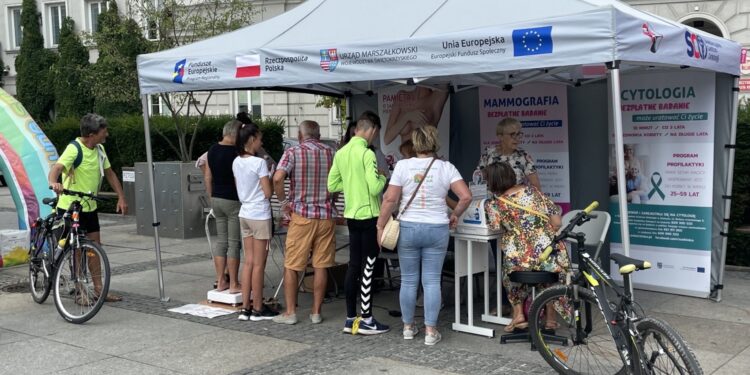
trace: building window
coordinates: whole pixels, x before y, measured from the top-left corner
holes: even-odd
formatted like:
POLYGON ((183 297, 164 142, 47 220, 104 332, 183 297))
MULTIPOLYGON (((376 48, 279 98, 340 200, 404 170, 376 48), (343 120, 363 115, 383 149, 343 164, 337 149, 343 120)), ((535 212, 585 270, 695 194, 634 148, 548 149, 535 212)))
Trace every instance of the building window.
POLYGON ((21 45, 23 34, 22 36, 21 17, 21 7, 12 7, 8 9, 9 20, 8 24, 10 29, 9 32, 10 39, 9 44, 13 49, 19 49, 21 45))
POLYGON ((49 38, 51 46, 58 46, 60 37, 60 32, 62 27, 62 23, 66 16, 66 9, 64 3, 60 3, 58 4, 54 4, 48 5, 48 25, 49 38))
POLYGON ((147 10, 146 16, 144 22, 145 31, 145 35, 148 40, 157 40, 160 38, 159 31, 159 27, 158 16, 160 12, 157 12, 162 9, 163 5, 163 0, 145 0, 146 4, 144 4, 147 10))
POLYGON ((161 95, 157 94, 150 96, 151 112, 151 116, 156 116, 163 115, 163 105, 161 95))
POLYGON ((99 31, 98 21, 99 15, 108 9, 108 3, 105 1, 91 1, 87 3, 86 9, 87 23, 88 29, 91 33, 95 33, 99 31))
POLYGON ((237 92, 237 97, 238 107, 239 112, 246 112, 252 117, 262 117, 261 100, 261 91, 255 90, 244 90, 237 92))

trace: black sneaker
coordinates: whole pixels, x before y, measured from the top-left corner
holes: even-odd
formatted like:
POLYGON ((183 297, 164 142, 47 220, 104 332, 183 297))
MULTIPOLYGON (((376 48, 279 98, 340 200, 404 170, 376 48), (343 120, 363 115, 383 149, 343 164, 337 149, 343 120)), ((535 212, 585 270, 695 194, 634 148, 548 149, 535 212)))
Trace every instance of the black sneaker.
POLYGON ((382 324, 376 321, 374 317, 372 317, 371 323, 367 323, 363 318, 359 323, 358 332, 356 333, 364 335, 373 335, 380 334, 388 332, 390 329, 389 325, 382 324))
POLYGON ((253 321, 270 320, 279 315, 279 312, 273 310, 264 304, 260 312, 256 310, 252 309, 250 316, 250 320, 253 321))
POLYGON ((244 321, 250 320, 251 312, 251 310, 243 308, 240 313, 238 317, 239 320, 244 321))

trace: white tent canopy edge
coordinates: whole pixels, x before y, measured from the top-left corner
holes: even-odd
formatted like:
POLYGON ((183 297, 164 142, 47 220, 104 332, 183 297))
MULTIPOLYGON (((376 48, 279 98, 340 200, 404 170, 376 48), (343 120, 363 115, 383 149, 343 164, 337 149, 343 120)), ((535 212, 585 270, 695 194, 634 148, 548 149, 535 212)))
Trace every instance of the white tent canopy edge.
MULTIPOLYGON (((308 0, 299 6, 272 19, 212 38, 169 50, 138 56, 138 74, 143 103, 148 165, 152 166, 147 95, 159 93, 269 87, 286 87, 341 95, 348 92, 364 92, 391 80, 428 78, 432 83, 496 85, 517 84, 533 79, 551 79, 572 83, 582 78, 580 66, 612 63, 609 74, 616 139, 616 151, 624 253, 629 252, 625 195, 621 111, 619 104, 619 70, 640 66, 692 67, 739 76, 740 44, 628 7, 616 0, 539 0, 531 7, 519 7, 513 0, 428 0, 398 1, 308 0)), ((151 194, 160 295, 164 300, 156 206, 152 187, 151 194)), ((734 104, 732 143, 734 139, 737 108, 734 104)), ((148 168, 149 184, 153 187, 153 170, 148 168)), ((723 279, 723 253, 719 284, 723 279)), ((730 158, 733 162, 733 150, 729 148, 730 158)), ((728 176, 731 189, 731 166, 728 176)))

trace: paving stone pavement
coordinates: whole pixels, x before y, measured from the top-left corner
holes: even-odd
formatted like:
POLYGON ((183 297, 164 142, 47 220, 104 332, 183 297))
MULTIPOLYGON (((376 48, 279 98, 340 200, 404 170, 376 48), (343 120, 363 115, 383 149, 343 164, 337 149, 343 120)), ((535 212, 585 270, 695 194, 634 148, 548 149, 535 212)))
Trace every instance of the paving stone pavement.
MULTIPOLYGON (((440 371, 464 374, 554 374, 548 366, 518 360, 500 353, 491 356, 466 350, 451 348, 449 344, 430 347, 423 344, 421 334, 413 341, 405 342, 399 333, 393 331, 401 328, 396 326, 388 334, 365 337, 346 334, 332 329, 330 325, 312 325, 305 319, 296 325, 263 324, 239 321, 235 314, 209 319, 189 315, 177 314, 167 311, 172 308, 184 305, 190 302, 174 300, 163 302, 154 297, 121 291, 113 291, 124 296, 123 301, 107 306, 148 314, 268 337, 311 345, 311 348, 264 364, 239 371, 234 374, 292 373, 297 374, 316 374, 334 372, 365 356, 369 358, 385 358, 440 371)), ((156 261, 147 261, 112 268, 112 275, 118 275, 140 272, 156 268, 156 261)), ((161 261, 164 266, 177 265, 195 262, 205 262, 206 257, 202 255, 188 255, 161 261)), ((0 273, 0 294, 6 293, 1 289, 15 284, 28 282, 24 276, 0 273)), ((447 307, 440 313, 441 331, 449 331, 453 310, 447 307)), ((498 345, 493 339, 492 344, 498 345)))

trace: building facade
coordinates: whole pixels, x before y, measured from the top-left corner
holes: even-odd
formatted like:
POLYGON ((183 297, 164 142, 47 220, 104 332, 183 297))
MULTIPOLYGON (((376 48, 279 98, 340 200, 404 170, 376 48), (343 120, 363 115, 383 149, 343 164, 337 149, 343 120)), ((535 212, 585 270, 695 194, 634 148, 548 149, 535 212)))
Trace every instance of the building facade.
MULTIPOLYGON (((318 95, 256 90, 217 91, 210 95, 197 93, 196 100, 200 103, 208 99, 207 114, 211 115, 234 114, 244 110, 260 116, 282 117, 287 125, 286 136, 294 138, 297 134, 298 124, 304 120, 314 120, 320 124, 322 137, 339 139, 342 131, 336 110, 316 107, 319 97, 318 95)), ((42 31, 46 48, 57 49, 62 21, 65 17, 71 17, 75 22, 76 30, 82 34, 92 34, 97 31, 99 14, 105 10, 108 2, 104 0, 36 0, 37 8, 42 20, 42 31)), ((0 53, 3 62, 4 90, 15 96, 15 59, 21 46, 21 8, 22 0, 0 0, 0 53)), ((256 9, 254 23, 261 22, 293 8, 305 0, 249 0, 256 9)), ((151 96, 150 114, 168 115, 167 109, 159 96, 151 96)), ((123 16, 129 14, 127 0, 116 0, 119 9, 123 16)), ((93 46, 90 50, 90 62, 95 62, 98 57, 98 52, 93 46)), ((144 24, 144 36, 152 38, 144 24)), ((159 2, 161 0, 143 0, 159 2)))

